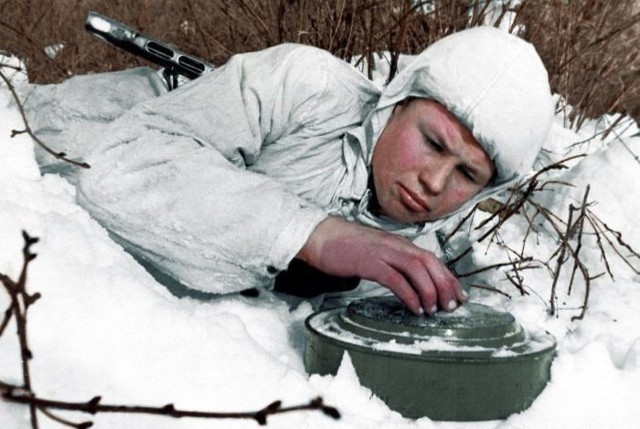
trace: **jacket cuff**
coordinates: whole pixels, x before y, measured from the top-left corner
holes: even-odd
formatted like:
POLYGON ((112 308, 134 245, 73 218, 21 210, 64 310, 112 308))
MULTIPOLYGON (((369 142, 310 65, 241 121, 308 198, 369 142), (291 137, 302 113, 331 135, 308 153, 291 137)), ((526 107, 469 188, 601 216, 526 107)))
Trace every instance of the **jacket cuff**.
POLYGON ((274 277, 277 273, 286 269, 291 261, 304 246, 311 234, 318 224, 329 216, 321 209, 311 204, 306 205, 301 205, 301 210, 286 224, 284 228, 278 235, 270 250, 266 260, 266 266, 267 274, 274 277))

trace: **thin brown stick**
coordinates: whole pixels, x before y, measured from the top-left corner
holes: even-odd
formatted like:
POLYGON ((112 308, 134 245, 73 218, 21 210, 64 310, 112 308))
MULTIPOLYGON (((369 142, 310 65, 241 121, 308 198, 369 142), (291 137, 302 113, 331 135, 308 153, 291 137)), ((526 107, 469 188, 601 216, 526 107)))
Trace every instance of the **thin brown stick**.
POLYGON ((24 107, 17 94, 14 87, 7 76, 0 70, 0 78, 4 81, 12 95, 17 105, 25 126, 25 130, 12 132, 12 137, 18 134, 26 132, 34 141, 48 153, 55 157, 78 167, 85 168, 90 168, 89 164, 85 162, 81 162, 73 160, 67 157, 66 153, 62 152, 57 152, 48 147, 42 140, 37 137, 30 127, 25 112, 24 107))
POLYGON ((477 203, 459 222, 446 236, 444 241, 445 243, 449 241, 460 229, 473 215, 476 211, 477 210, 480 203, 477 203))
POLYGON ((590 185, 587 185, 580 210, 577 222, 578 226, 577 237, 577 244, 573 256, 574 262, 570 279, 567 294, 571 295, 573 285, 575 277, 575 275, 579 265, 581 262, 579 256, 582 246, 582 240, 585 217, 587 206, 588 197, 590 190, 590 185))
POLYGON ((157 415, 179 418, 186 417, 212 419, 247 419, 254 420, 261 425, 266 425, 268 416, 290 412, 307 410, 311 411, 317 410, 334 419, 340 419, 340 413, 336 408, 324 404, 323 400, 319 397, 312 400, 307 404, 283 407, 281 401, 276 401, 257 411, 243 412, 216 412, 178 409, 172 403, 157 407, 151 406, 142 406, 101 404, 101 397, 97 396, 86 402, 69 402, 42 398, 35 396, 16 386, 0 381, 0 388, 2 392, 2 396, 6 401, 15 403, 26 404, 40 408, 82 412, 94 415, 100 413, 117 413, 157 415))
POLYGON ((553 279, 551 287, 550 300, 549 298, 550 306, 550 311, 549 309, 551 315, 555 314, 556 287, 560 276, 561 270, 565 262, 566 262, 565 257, 566 249, 570 246, 568 244, 571 234, 573 211, 570 207, 566 231, 561 237, 560 251, 557 259, 556 268, 553 275, 553 279))
POLYGON ((615 281, 614 275, 613 274, 607 257, 606 252, 603 246, 601 238, 601 234, 595 222, 592 218, 590 214, 587 214, 587 219, 595 232, 596 238, 596 243, 600 251, 601 256, 605 265, 606 270, 609 275, 611 279, 615 281))
POLYGON ((585 280, 585 292, 582 306, 582 309, 580 314, 571 318, 572 321, 578 320, 582 320, 586 313, 588 307, 588 303, 590 298, 590 290, 591 280, 597 279, 605 273, 601 273, 595 276, 590 277, 588 271, 584 265, 581 265, 582 274, 585 280))
POLYGON ((77 429, 85 429, 93 426, 93 423, 89 421, 77 423, 72 422, 57 415, 53 413, 44 407, 38 407, 39 411, 49 418, 65 426, 70 427, 77 429))
POLYGON ((503 291, 496 288, 484 285, 474 284, 472 284, 468 287, 472 288, 476 288, 486 290, 500 294, 510 299, 513 298, 509 294, 503 291))
POLYGON ((526 210, 523 211, 523 216, 527 221, 527 229, 525 232, 522 242, 522 247, 521 245, 519 256, 522 257, 524 256, 525 250, 529 237, 533 231, 537 233, 534 226, 534 221, 541 211, 537 210, 530 218, 526 210))
MULTIPOLYGON (((33 356, 29 348, 27 332, 27 313, 30 306, 39 298, 39 294, 29 295, 26 290, 27 272, 29 264, 36 258, 36 254, 31 252, 31 247, 38 242, 37 238, 31 237, 23 230, 23 236, 25 243, 23 249, 23 266, 18 281, 14 281, 4 274, 0 275, 0 281, 4 286, 10 297, 11 303, 10 308, 16 322, 17 332, 20 348, 23 382, 22 389, 28 392, 32 391, 31 375, 29 363, 33 356)), ((29 405, 32 429, 38 429, 37 410, 34 404, 29 405)))
POLYGON ((615 230, 610 227, 603 221, 599 217, 595 217, 599 224, 601 224, 605 229, 607 231, 613 235, 616 239, 619 245, 624 248, 637 258, 640 258, 640 254, 636 251, 622 239, 622 234, 618 231, 615 230))
MULTIPOLYGON (((506 220, 519 211, 532 194, 539 189, 539 177, 543 174, 547 173, 553 170, 560 170, 568 168, 566 162, 587 156, 584 154, 578 154, 558 161, 543 168, 538 171, 531 177, 525 181, 515 186, 515 190, 512 195, 514 195, 518 192, 522 194, 516 199, 514 203, 505 205, 504 209, 497 212, 492 218, 499 217, 500 221, 492 229, 497 231, 506 220)), ((490 231, 477 241, 481 241, 494 231, 490 231)), ((478 229, 491 220, 491 217, 476 228, 478 229)))
MULTIPOLYGON (((514 262, 512 261, 506 262, 498 263, 487 266, 465 273, 459 274, 458 272, 455 277, 461 278, 476 275, 483 272, 494 269, 500 268, 506 266, 513 266, 514 262)), ((520 264, 531 261, 534 259, 531 257, 527 257, 520 260, 516 262, 520 264)))
POLYGON ((3 318, 2 323, 0 323, 0 336, 1 338, 13 315, 13 310, 12 306, 9 306, 5 312, 3 318))
POLYGON ((523 279, 519 272, 515 272, 513 275, 509 273, 506 273, 505 275, 508 281, 519 291, 522 296, 527 295, 529 294, 524 290, 523 279))
POLYGON ((611 240, 607 235, 606 232, 614 233, 614 236, 618 237, 618 242, 626 249, 631 251, 633 256, 640 257, 636 252, 632 249, 621 239, 621 235, 619 232, 609 229, 608 226, 597 217, 592 215, 593 223, 596 227, 602 234, 602 236, 612 249, 632 271, 636 274, 640 274, 640 269, 633 266, 626 256, 622 254, 618 248, 611 240), (620 237, 619 237, 615 234, 620 234, 620 237))

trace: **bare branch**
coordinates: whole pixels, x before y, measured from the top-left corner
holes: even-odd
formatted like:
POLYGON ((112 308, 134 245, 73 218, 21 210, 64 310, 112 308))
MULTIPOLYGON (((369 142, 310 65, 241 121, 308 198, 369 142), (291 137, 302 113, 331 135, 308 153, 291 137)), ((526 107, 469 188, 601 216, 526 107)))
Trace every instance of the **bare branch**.
MULTIPOLYGON (((540 180, 543 174, 550 171, 568 168, 565 162, 587 156, 581 154, 572 156, 541 169, 526 181, 520 183, 513 187, 507 202, 497 210, 492 210, 492 215, 475 226, 476 230, 486 227, 476 242, 490 238, 488 246, 496 243, 508 253, 510 262, 495 264, 462 274, 455 273, 459 277, 468 277, 493 269, 500 269, 510 265, 512 269, 502 272, 508 281, 523 294, 527 293, 523 281, 522 270, 544 267, 548 268, 552 283, 550 295, 545 303, 550 314, 557 314, 557 288, 564 265, 570 261, 572 268, 566 294, 571 295, 578 273, 584 279, 585 285, 584 300, 578 319, 584 317, 588 304, 591 282, 606 273, 613 276, 603 244, 603 239, 625 263, 636 273, 640 274, 640 269, 634 266, 630 258, 640 258, 640 254, 624 241, 621 233, 611 228, 595 216, 590 208, 594 203, 589 201, 590 187, 587 185, 579 206, 569 205, 568 219, 563 219, 535 199, 536 194, 556 185, 574 187, 571 183, 558 180, 540 180), (527 242, 534 231, 538 234, 543 231, 552 239, 556 239, 558 243, 547 262, 535 261, 539 264, 526 265, 534 259, 526 255, 527 242), (516 250, 508 246, 500 236, 501 227, 516 213, 520 213, 526 221, 526 228, 520 249, 516 250), (586 265, 581 258, 585 237, 594 235, 606 267, 606 271, 595 276, 590 275, 586 265), (585 221, 590 224, 594 231, 585 231, 585 221), (629 251, 629 256, 624 255, 622 249, 629 251), (540 221, 533 223, 540 216, 540 221), (494 225, 487 226, 495 220, 494 225)), ((474 244, 470 244, 465 250, 447 262, 447 266, 455 270, 455 265, 472 250, 474 244)), ((456 227, 451 235, 459 230, 461 225, 471 218, 470 213, 456 227)))
POLYGON ((595 222, 592 218, 591 214, 587 214, 587 219, 595 232, 598 247, 605 265, 606 270, 609 275, 611 279, 615 281, 611 268, 609 264, 605 249, 604 249, 601 238, 601 233, 599 227, 595 223, 595 222))
POLYGON ((582 242, 583 230, 585 218, 585 212, 587 207, 587 203, 588 197, 590 190, 590 184, 586 188, 581 207, 580 208, 580 213, 577 221, 575 222, 578 224, 577 241, 577 245, 575 250, 573 254, 574 263, 567 293, 569 295, 571 295, 572 288, 575 278, 575 274, 577 270, 579 265, 582 265, 582 262, 580 261, 579 254, 582 247, 582 242))
POLYGON ((261 425, 265 425, 269 416, 291 412, 308 410, 309 411, 317 410, 334 419, 340 419, 340 413, 336 408, 326 405, 320 397, 316 398, 305 404, 287 407, 283 407, 281 401, 276 401, 257 411, 241 412, 220 412, 177 409, 172 403, 157 407, 148 406, 101 404, 101 397, 97 396, 86 402, 71 402, 40 398, 17 386, 0 382, 0 387, 3 399, 9 402, 24 404, 47 410, 53 409, 82 412, 94 415, 100 413, 120 413, 135 414, 158 415, 176 418, 186 417, 212 419, 247 419, 254 420, 261 425))
POLYGON ((71 427, 77 429, 85 429, 93 426, 93 423, 89 421, 78 423, 74 423, 59 416, 53 413, 44 407, 38 407, 38 410, 51 419, 65 426, 71 427))
MULTIPOLYGON (((27 327, 27 312, 29 307, 40 295, 30 296, 26 290, 27 271, 30 263, 36 258, 36 254, 31 251, 31 247, 38 242, 39 238, 31 237, 24 230, 22 234, 25 243, 23 249, 23 264, 20 276, 17 282, 12 281, 9 277, 4 274, 0 275, 0 279, 5 288, 10 296, 11 302, 10 308, 16 321, 17 331, 20 347, 22 366, 23 388, 28 393, 32 392, 30 368, 29 363, 33 356, 28 346, 27 327)), ((35 404, 29 404, 32 429, 38 429, 37 411, 35 404)))
POLYGON ((25 126, 25 130, 17 131, 13 129, 11 136, 13 137, 19 134, 26 133, 41 147, 48 153, 55 157, 78 167, 85 168, 90 168, 90 165, 86 163, 73 160, 68 158, 65 152, 57 152, 48 147, 41 139, 39 139, 31 129, 28 123, 24 107, 11 82, 7 76, 0 70, 0 78, 4 81, 12 95, 17 105, 25 126))
MULTIPOLYGON (((510 262, 505 262, 493 264, 465 273, 461 274, 457 273, 457 277, 460 278, 476 275, 482 272, 506 266, 514 266, 514 261, 508 261, 510 262)), ((519 264, 523 264, 523 263, 532 261, 533 257, 527 257, 516 262, 519 264)))
POLYGON ((593 222, 592 223, 601 234, 612 249, 635 274, 640 274, 640 269, 633 266, 626 256, 622 254, 618 248, 607 235, 607 232, 611 233, 617 240, 619 245, 630 251, 633 256, 640 257, 637 252, 633 250, 630 246, 623 241, 620 233, 610 228, 596 216, 590 213, 590 218, 593 222))
MULTIPOLYGON (((539 177, 544 174, 550 171, 568 168, 566 162, 581 158, 587 155, 579 154, 564 159, 544 167, 527 180, 515 185, 507 202, 503 207, 481 223, 474 229, 479 230, 497 218, 499 220, 475 242, 482 242, 488 237, 493 235, 497 231, 515 214, 521 211, 524 205, 532 202, 531 195, 540 189, 539 177)), ((470 253, 472 249, 472 244, 457 256, 447 262, 447 266, 453 267, 465 256, 470 253)), ((542 207, 536 206, 541 211, 549 211, 542 207)))
POLYGON ((468 287, 472 288, 476 288, 486 290, 500 294, 507 297, 507 298, 511 299, 511 295, 503 291, 496 288, 484 285, 474 284, 472 284, 468 287))
POLYGON ((12 306, 9 306, 5 312, 2 322, 0 324, 0 337, 1 337, 9 323, 11 319, 13 314, 13 310, 12 306))

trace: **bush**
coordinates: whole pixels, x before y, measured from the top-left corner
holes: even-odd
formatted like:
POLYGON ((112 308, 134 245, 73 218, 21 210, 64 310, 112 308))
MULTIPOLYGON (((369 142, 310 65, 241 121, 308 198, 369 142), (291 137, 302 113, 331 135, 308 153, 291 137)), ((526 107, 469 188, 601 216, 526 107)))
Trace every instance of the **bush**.
POLYGON ((256 50, 284 42, 304 43, 324 48, 345 60, 360 55, 371 58, 374 52, 386 50, 392 53, 391 77, 395 72, 395 62, 399 53, 417 53, 436 40, 461 29, 486 23, 508 25, 511 30, 535 45, 549 71, 552 88, 576 108, 569 119, 578 126, 585 119, 616 112, 640 118, 640 3, 632 0, 524 0, 513 6, 507 1, 460 0, 240 0, 109 0, 0 0, 0 49, 14 53, 26 61, 31 81, 41 83, 59 82, 70 75, 121 69, 144 64, 143 60, 99 41, 82 29, 88 10, 94 10, 133 26, 143 32, 217 64, 222 64, 234 53, 256 50))

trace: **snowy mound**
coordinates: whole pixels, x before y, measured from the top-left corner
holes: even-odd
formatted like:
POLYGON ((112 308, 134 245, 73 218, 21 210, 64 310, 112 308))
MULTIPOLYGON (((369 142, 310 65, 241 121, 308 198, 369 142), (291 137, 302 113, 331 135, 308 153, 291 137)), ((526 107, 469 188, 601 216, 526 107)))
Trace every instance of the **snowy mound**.
MULTIPOLYGON (((13 130, 25 129, 21 117, 4 83, 0 87, 0 272, 17 279, 21 268, 22 229, 42 239, 34 248, 39 257, 32 263, 27 286, 30 292, 41 292, 42 298, 30 308, 28 331, 33 358, 31 365, 32 386, 39 397, 84 402, 99 394, 104 403, 161 406, 170 402, 181 408, 216 411, 255 411, 280 398, 287 405, 303 404, 318 396, 341 411, 343 418, 337 422, 318 412, 298 412, 269 418, 269 427, 343 428, 602 428, 623 429, 634 427, 640 419, 637 401, 640 395, 640 278, 616 259, 609 260, 617 274, 615 283, 606 277, 592 283, 589 307, 584 320, 571 320, 583 299, 581 285, 577 283, 571 296, 559 292, 560 299, 567 302, 556 317, 547 315, 548 280, 540 272, 527 273, 527 285, 542 284, 525 297, 512 292, 512 299, 474 288, 472 300, 508 310, 524 323, 536 325, 553 333, 560 341, 550 384, 530 409, 505 421, 473 424, 437 423, 425 418, 416 422, 402 418, 360 385, 347 356, 337 377, 308 375, 303 368, 302 320, 313 311, 308 303, 293 311, 278 298, 265 292, 256 299, 233 295, 205 302, 173 297, 122 250, 90 216, 75 203, 74 188, 59 176, 40 175, 34 158, 33 143, 25 133, 10 137, 13 130)), ((548 202, 564 209, 572 200, 578 205, 588 183, 600 218, 623 233, 626 241, 640 248, 640 228, 636 220, 640 205, 636 197, 640 180, 640 165, 627 150, 640 142, 634 129, 608 144, 592 143, 589 156, 557 179, 571 182, 576 186, 549 195, 548 202)), ((256 427, 255 422, 226 420, 222 422, 122 414, 102 414, 87 416, 59 413, 74 421, 93 420, 96 428, 152 427, 163 428, 248 427, 256 427)), ((21 385, 22 371, 13 321, 0 338, 0 380, 21 385)), ((0 401, 0 428, 30 428, 28 408, 0 401)), ((549 148, 555 155, 594 132, 589 130, 580 135, 561 127, 559 118, 549 148)), ((527 224, 523 220, 506 228, 502 238, 517 244, 527 224)), ((478 259, 482 263, 503 262, 503 254, 479 245, 478 259)), ((598 248, 585 248, 587 260, 599 261, 598 248)), ((0 310, 3 314, 10 301, 4 290, 0 294, 0 310)), ((41 417, 41 428, 58 428, 59 424, 41 417)), ((505 282, 497 275, 488 281, 505 282)))

